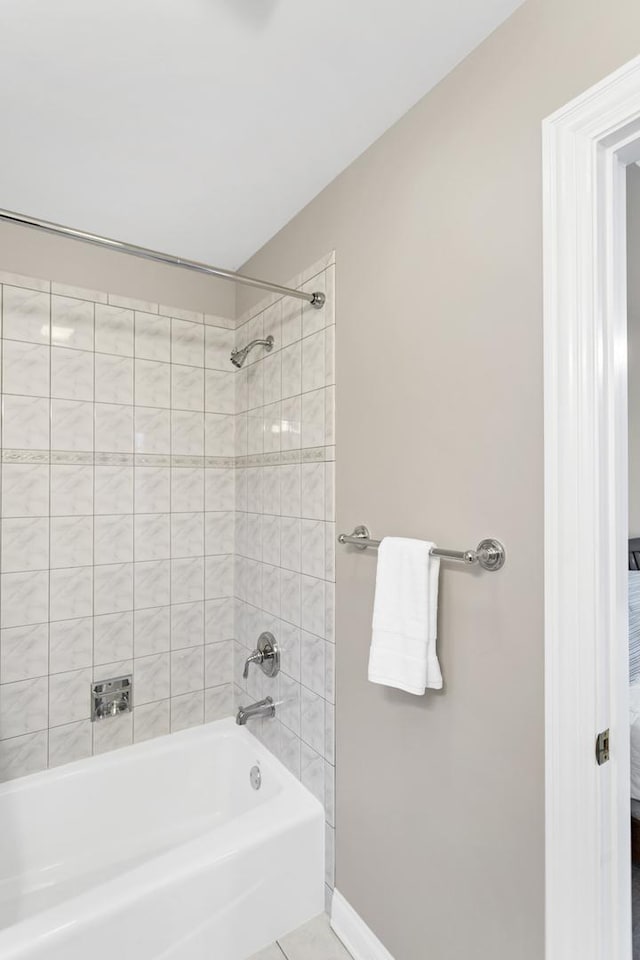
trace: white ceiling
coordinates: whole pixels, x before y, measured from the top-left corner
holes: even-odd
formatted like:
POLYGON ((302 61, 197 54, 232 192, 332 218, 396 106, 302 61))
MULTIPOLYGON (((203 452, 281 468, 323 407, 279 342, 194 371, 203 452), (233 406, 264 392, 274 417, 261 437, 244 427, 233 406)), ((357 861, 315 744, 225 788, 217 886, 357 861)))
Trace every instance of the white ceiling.
POLYGON ((3 0, 0 9, 0 207, 227 267, 237 268, 501 22, 522 0, 216 0, 3 0))

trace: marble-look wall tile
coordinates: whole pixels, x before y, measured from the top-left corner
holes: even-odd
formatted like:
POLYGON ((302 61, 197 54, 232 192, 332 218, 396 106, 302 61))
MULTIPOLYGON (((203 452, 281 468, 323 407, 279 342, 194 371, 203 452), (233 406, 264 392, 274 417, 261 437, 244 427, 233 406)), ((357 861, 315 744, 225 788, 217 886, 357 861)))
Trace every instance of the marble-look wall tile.
POLYGON ((204 689, 204 647, 197 646, 171 652, 171 686, 172 696, 188 693, 204 689))
POLYGON ((229 716, 233 708, 231 684, 223 684, 223 685, 206 689, 204 692, 205 704, 205 722, 213 722, 224 717, 229 716))
POLYGON ((51 351, 51 397, 59 399, 66 399, 82 401, 92 401, 94 397, 94 353, 87 351, 62 347, 54 347, 51 351))
POLYGON ((171 414, 169 410, 157 408, 135 406, 135 450, 140 453, 155 454, 169 454, 171 450, 171 414))
POLYGON ((95 665, 127 660, 133 658, 133 639, 134 619, 133 610, 123 612, 99 615, 94 617, 93 654, 93 661, 95 665))
POLYGON ((128 405, 133 403, 133 360, 128 357, 123 357, 96 353, 95 358, 95 400, 99 402, 128 405))
POLYGON ((171 517, 171 557, 178 558, 201 557, 205 554, 204 543, 204 514, 200 512, 193 513, 173 513, 171 517))
POLYGON ((49 669, 49 629, 46 623, 31 625, 0 630, 0 684, 8 683, 46 676, 49 669))
POLYGON ((94 526, 94 563, 99 564, 129 563, 133 561, 133 515, 106 515, 95 517, 94 526))
POLYGON ((134 448, 134 412, 131 406, 113 403, 95 403, 95 450, 113 453, 132 453, 134 448))
MULTIPOLYGON (((269 329, 277 341, 271 354, 254 353, 244 376, 236 376, 237 456, 245 458, 236 468, 235 577, 235 640, 231 659, 236 703, 245 703, 269 694, 277 701, 276 718, 251 724, 256 734, 324 805, 330 843, 335 819, 334 682, 333 581, 335 575, 334 470, 335 414, 334 367, 333 257, 308 276, 310 288, 327 292, 325 309, 318 311, 287 299, 263 307, 235 331, 238 344, 269 329), (269 681, 253 666, 246 681, 242 675, 243 665, 261 630, 272 630, 280 646, 282 670, 277 678, 269 681)), ((333 885, 333 849, 327 846, 326 884, 333 885)))
POLYGON ((171 622, 170 615, 171 609, 169 605, 134 610, 134 657, 139 658, 169 651, 170 647, 170 640, 171 622))
POLYGON ((0 741, 0 782, 28 775, 43 769, 47 766, 48 754, 48 734, 46 729, 38 732, 0 741))
POLYGON ((50 590, 49 619, 53 621, 74 619, 84 617, 91 616, 93 612, 93 566, 81 566, 50 570, 50 590))
POLYGON ((90 698, 89 693, 92 674, 90 669, 82 669, 51 675, 49 679, 49 727, 90 719, 90 698))
POLYGON ((184 557, 171 560, 171 595, 172 603, 187 603, 204 599, 204 583, 205 569, 203 557, 184 557))
POLYGON ((83 298, 79 299, 71 296, 51 295, 51 340, 52 344, 80 350, 94 351, 94 303, 83 298))
POLYGON ((51 465, 50 469, 51 485, 51 493, 50 508, 52 516, 92 516, 94 509, 94 468, 89 466, 73 465, 51 465))
POLYGON ((213 687, 230 683, 232 678, 232 649, 230 640, 226 639, 215 643, 208 643, 205 647, 205 687, 213 687))
POLYGON ((49 403, 47 399, 22 396, 3 395, 2 404, 2 442, 5 448, 22 448, 32 450, 48 450, 50 443, 49 403))
POLYGON ((135 357, 158 361, 171 362, 171 321, 169 317, 137 311, 135 311, 135 357))
POLYGON ((106 614, 132 610, 134 605, 133 599, 134 579, 133 564, 125 562, 99 565, 95 566, 95 575, 94 604, 96 616, 106 614))
POLYGON ((234 347, 235 336, 233 331, 219 327, 208 325, 205 328, 205 366, 209 369, 213 369, 225 371, 229 371, 229 360, 230 354, 234 347))
MULTIPOLYGON (((62 400, 54 399, 51 403, 51 443, 52 449, 69 451, 93 451, 94 447, 93 416, 94 408, 91 403, 83 401, 62 400)), ((96 442, 100 438, 98 416, 96 412, 96 442)))
POLYGON ((194 468, 178 467, 171 470, 171 504, 172 512, 196 512, 205 510, 205 472, 200 468, 194 468))
POLYGON ((204 601, 195 601, 186 603, 173 603, 171 607, 171 649, 178 649, 204 644, 204 601))
POLYGON ((88 758, 92 753, 92 726, 90 720, 82 720, 51 728, 49 735, 49 767, 55 767, 66 763, 88 758))
POLYGON ((302 347, 302 393, 319 389, 325 386, 325 338, 324 331, 304 337, 301 343, 302 347))
POLYGON ((295 343, 282 350, 281 385, 282 399, 293 397, 300 395, 302 391, 302 349, 300 343, 295 343))
POLYGON ((171 417, 171 448, 173 454, 200 456, 204 455, 204 432, 205 426, 203 413, 173 409, 171 417))
POLYGON ((226 597, 215 599, 205 599, 205 643, 215 643, 225 640, 231 640, 234 636, 234 602, 232 597, 226 597))
POLYGON ((0 688, 0 738, 8 739, 41 730, 46 728, 48 724, 48 705, 47 686, 48 682, 46 676, 34 679, 5 683, 0 688))
POLYGON ((66 286, 16 277, 4 305, 3 443, 14 461, 3 463, 0 682, 4 686, 45 682, 46 717, 25 711, 27 726, 7 740, 0 729, 0 778, 69 761, 228 715, 239 698, 258 698, 272 691, 278 703, 278 718, 254 727, 267 746, 325 803, 327 822, 333 828, 333 626, 334 528, 333 453, 335 414, 333 344, 333 258, 300 277, 328 294, 324 311, 311 311, 296 301, 267 298, 237 332, 226 319, 66 286), (89 680, 115 674, 134 674, 134 714, 97 724, 89 723, 89 680), (263 629, 274 631, 282 648, 283 670, 273 685, 256 669, 244 684, 241 665, 263 629), (228 357, 237 339, 269 336, 276 340, 272 352, 254 351, 242 371, 231 370, 228 357))
POLYGON ((49 465, 22 463, 16 464, 6 463, 1 466, 2 517, 46 517, 49 513, 49 482, 50 470, 49 465))
POLYGON ((201 324, 179 319, 173 318, 171 322, 171 348, 172 352, 171 359, 174 364, 181 364, 204 367, 204 328, 201 324))
POLYGON ((119 306, 95 304, 95 348, 96 352, 129 356, 133 356, 134 335, 133 320, 133 311, 119 306))
POLYGON ((324 782, 325 768, 325 764, 321 754, 310 747, 303 739, 300 744, 301 768, 301 779, 303 783, 320 802, 324 804, 324 794, 325 786, 324 782))
POLYGON ((129 514, 133 513, 134 495, 134 473, 133 468, 126 466, 95 466, 95 494, 94 511, 96 515, 118 515, 129 514))
POLYGON ((169 408, 171 404, 171 364, 167 363, 142 359, 135 359, 135 401, 138 406, 157 408, 169 408))
POLYGON ((93 516, 61 516, 52 518, 50 526, 50 563, 52 568, 75 567, 89 565, 93 563, 93 516))
POLYGON ((204 419, 205 439, 205 456, 234 456, 235 450, 234 417, 229 415, 205 413, 204 419))
POLYGON ((169 513, 147 513, 135 515, 135 558, 139 561, 161 560, 170 558, 171 552, 171 546, 170 527, 171 517, 169 513))
POLYGON ((235 373, 216 370, 208 370, 205 372, 206 386, 205 408, 206 412, 231 414, 235 413, 234 383, 235 373))
POLYGON ((70 620, 64 620, 51 623, 50 628, 49 653, 49 665, 50 673, 61 673, 91 666, 93 661, 93 621, 91 617, 70 620))
POLYGON ((171 507, 171 496, 170 473, 169 468, 148 466, 136 468, 135 473, 135 514, 158 514, 162 513, 169 514, 171 507))
POLYGON ((8 340, 19 340, 46 344, 50 343, 51 298, 49 293, 35 291, 30 289, 7 285, 3 287, 2 310, 2 321, 3 339, 8 340))
POLYGON ((166 603, 170 595, 170 560, 157 560, 156 561, 140 562, 134 562, 134 605, 135 609, 161 606, 166 603))
POLYGON ((324 802, 326 820, 331 826, 335 826, 335 767, 331 764, 325 761, 325 770, 324 781, 325 785, 324 802))
POLYGON ((49 522, 47 518, 29 518, 21 518, 3 519, 1 527, 1 562, 3 571, 8 573, 16 571, 41 570, 46 569, 49 565, 49 522))
POLYGON ((204 372, 201 368, 172 364, 171 393, 171 402, 173 409, 189 411, 203 411, 205 407, 205 389, 204 372))
POLYGON ((206 338, 203 314, 54 283, 30 278, 4 275, 2 429, 3 451, 0 529, 0 681, 3 701, 18 710, 0 729, 0 779, 67 762, 194 724, 230 713, 230 646, 233 635, 233 569, 235 486, 232 460, 224 470, 202 459, 234 457, 235 378, 228 359, 234 340, 233 323, 221 317, 207 317, 206 338), (94 725, 89 722, 89 680, 133 672, 135 715, 94 725))
POLYGON ((45 622, 49 619, 48 615, 49 593, 49 571, 34 571, 36 572, 4 573, 0 576, 0 594, 2 598, 2 603, 0 607, 0 626, 4 628, 18 626, 23 626, 45 622))
POLYGON ((171 732, 175 732, 202 724, 204 720, 204 690, 197 691, 173 696, 171 700, 171 732))
POLYGON ((5 394, 17 394, 31 396, 48 397, 50 392, 50 370, 49 347, 27 342, 6 340, 3 347, 2 364, 2 389, 5 394))
POLYGON ((134 707, 133 718, 133 724, 134 742, 141 742, 149 739, 168 734, 170 730, 170 699, 160 700, 160 701, 143 704, 134 707))
POLYGON ((170 661, 168 653, 139 657, 134 660, 134 686, 136 693, 136 705, 168 698, 171 694, 170 673, 170 661))

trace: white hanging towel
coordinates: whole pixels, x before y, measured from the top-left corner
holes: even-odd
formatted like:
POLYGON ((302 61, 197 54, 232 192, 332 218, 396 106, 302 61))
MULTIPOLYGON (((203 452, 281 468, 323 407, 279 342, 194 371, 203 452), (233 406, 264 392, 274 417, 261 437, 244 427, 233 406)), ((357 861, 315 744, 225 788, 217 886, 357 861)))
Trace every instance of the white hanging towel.
POLYGON ((372 682, 398 688, 416 695, 423 695, 426 688, 441 689, 442 677, 436 651, 438 582, 440 559, 429 554, 434 543, 404 538, 384 538, 379 545, 372 633, 368 673, 368 678, 372 682))

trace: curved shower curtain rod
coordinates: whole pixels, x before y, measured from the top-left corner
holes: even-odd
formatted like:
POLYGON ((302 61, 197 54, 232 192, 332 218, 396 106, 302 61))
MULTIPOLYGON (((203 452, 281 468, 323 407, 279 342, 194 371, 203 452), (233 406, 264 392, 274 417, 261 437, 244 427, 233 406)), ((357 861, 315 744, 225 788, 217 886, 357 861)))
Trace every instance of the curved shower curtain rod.
POLYGON ((325 294, 319 291, 310 293, 250 277, 200 262, 182 258, 143 247, 104 237, 47 221, 5 210, 0 210, 0 221, 12 223, 33 228, 51 234, 86 242, 115 251, 217 277, 221 279, 234 281, 240 284, 266 290, 285 296, 292 297, 309 302, 315 309, 319 309, 325 304, 325 294))

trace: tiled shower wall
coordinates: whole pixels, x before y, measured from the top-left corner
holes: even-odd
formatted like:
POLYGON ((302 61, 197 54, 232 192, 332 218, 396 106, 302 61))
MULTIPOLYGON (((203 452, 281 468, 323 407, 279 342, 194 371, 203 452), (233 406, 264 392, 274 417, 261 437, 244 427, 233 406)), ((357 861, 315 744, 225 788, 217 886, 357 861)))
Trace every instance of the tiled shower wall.
POLYGON ((257 347, 236 377, 236 632, 234 676, 236 699, 245 702, 271 695, 278 704, 276 719, 252 725, 254 731, 325 806, 327 893, 333 887, 334 813, 334 597, 335 575, 334 471, 335 461, 334 414, 335 383, 334 360, 334 259, 333 254, 290 285, 326 292, 327 302, 322 310, 289 298, 265 304, 239 322, 235 337, 239 347, 255 338, 273 335, 275 344, 271 354, 257 347), (242 679, 242 664, 263 630, 271 630, 281 646, 281 672, 276 679, 268 679, 252 664, 247 682, 242 679))
POLYGON ((234 337, 231 320, 0 273, 2 316, 2 411, 0 631, 0 780, 18 776, 231 713, 231 639, 233 635, 234 377, 228 360, 234 337), (128 673, 134 673, 134 714, 93 724, 89 720, 89 681, 128 673))
POLYGON ((332 254, 290 284, 326 293, 326 305, 319 311, 298 300, 269 298, 236 324, 231 320, 0 273, 2 314, 2 430, 0 596, 0 779, 8 779, 231 714, 237 705, 271 694, 277 704, 276 720, 251 721, 251 728, 325 805, 327 844, 327 891, 333 887, 334 773, 334 258, 332 254), (89 721, 89 681, 133 672, 134 713, 94 724, 89 721), (282 648, 282 673, 271 681, 253 664, 245 684, 241 666, 263 630, 272 630, 282 648), (272 333, 276 342, 271 354, 257 347, 237 373, 228 361, 232 347, 272 333))

